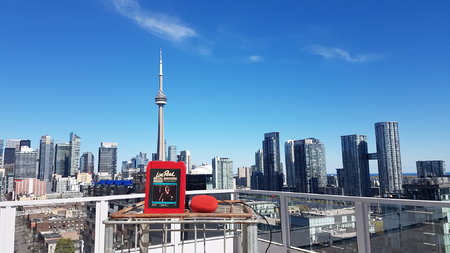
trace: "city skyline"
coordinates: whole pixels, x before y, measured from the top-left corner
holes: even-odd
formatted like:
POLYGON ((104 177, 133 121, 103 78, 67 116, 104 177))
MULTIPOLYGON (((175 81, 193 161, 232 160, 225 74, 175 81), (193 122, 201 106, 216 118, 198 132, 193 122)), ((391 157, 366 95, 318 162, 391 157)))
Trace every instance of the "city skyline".
MULTIPOLYGON (((403 172, 415 172, 415 162, 419 160, 450 160, 449 133, 446 129, 450 123, 446 109, 450 107, 449 68, 450 51, 446 39, 450 30, 447 14, 450 9, 449 2, 439 2, 432 6, 424 3, 410 3, 406 6, 396 3, 359 4, 345 3, 310 3, 286 2, 287 8, 260 3, 257 14, 247 15, 254 7, 245 2, 238 11, 218 2, 223 13, 214 17, 205 15, 195 3, 171 2, 154 5, 141 1, 79 1, 76 5, 49 1, 44 4, 7 2, 0 11, 1 20, 11 25, 0 27, 4 40, 0 41, 0 77, 4 95, 4 122, 0 125, 1 139, 30 139, 33 147, 38 148, 40 136, 50 134, 56 142, 67 139, 67 133, 72 131, 83 137, 81 152, 91 151, 95 154, 100 142, 110 141, 119 143, 118 161, 124 161, 141 151, 150 154, 156 152, 156 113, 152 99, 157 85, 158 51, 162 46, 165 55, 166 93, 171 102, 165 107, 165 132, 167 143, 192 152, 193 164, 201 164, 216 156, 231 157, 235 168, 254 164, 254 151, 260 148, 261 134, 275 131, 280 133, 280 141, 313 137, 321 140, 327 148, 327 172, 332 173, 342 167, 340 136, 357 133, 367 136, 369 153, 376 151, 373 123, 383 121, 399 121, 403 172), (137 24, 130 9, 147 20, 150 14, 164 15, 170 27, 178 27, 177 33, 170 33, 160 25, 137 24), (425 150, 415 143, 434 143, 425 150), (25 103, 18 103, 15 94, 19 94, 25 103), (217 114, 228 120, 217 122, 217 114), (281 98, 273 99, 275 90, 281 98), (37 116, 46 111, 46 117, 37 116), (396 17, 401 12, 402 20, 396 17)), ((201 6, 216 14, 216 6, 201 6)), ((371 172, 377 172, 377 164, 370 162, 371 172)), ((284 149, 280 159, 284 163, 284 149)))

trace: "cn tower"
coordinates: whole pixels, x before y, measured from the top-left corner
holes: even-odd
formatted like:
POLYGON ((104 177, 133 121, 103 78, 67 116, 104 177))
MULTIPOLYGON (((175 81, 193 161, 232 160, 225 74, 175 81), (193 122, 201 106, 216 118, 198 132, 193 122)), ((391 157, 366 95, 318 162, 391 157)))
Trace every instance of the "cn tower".
POLYGON ((161 161, 165 161, 166 159, 165 154, 164 133, 164 119, 163 108, 166 103, 167 103, 167 99, 163 92, 163 83, 162 62, 162 49, 160 49, 160 63, 159 84, 159 91, 155 98, 155 102, 158 107, 158 133, 157 154, 157 160, 161 161))

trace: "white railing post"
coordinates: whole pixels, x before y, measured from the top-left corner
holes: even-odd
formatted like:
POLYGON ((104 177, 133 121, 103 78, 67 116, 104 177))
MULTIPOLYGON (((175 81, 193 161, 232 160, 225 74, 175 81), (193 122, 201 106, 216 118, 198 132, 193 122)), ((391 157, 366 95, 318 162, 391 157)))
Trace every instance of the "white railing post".
POLYGON ((16 209, 17 208, 10 207, 6 207, 4 208, 0 208, 0 242, 1 252, 10 253, 14 253, 15 231, 16 209))
POLYGON ((95 225, 95 240, 94 244, 95 248, 95 253, 101 253, 105 252, 105 234, 106 228, 104 223, 102 222, 108 218, 108 201, 102 201, 104 200, 97 202, 96 203, 96 213, 95 218, 96 216, 95 225))
POLYGON ((281 222, 282 238, 283 245, 286 251, 287 253, 290 246, 290 220, 288 202, 288 197, 286 196, 280 196, 280 218, 281 222))
POLYGON ((366 203, 356 201, 355 204, 356 226, 357 232, 356 230, 357 238, 358 252, 370 253, 371 251, 370 243, 369 226, 369 219, 368 204, 366 203))
POLYGON ((170 225, 171 230, 172 228, 171 235, 171 243, 173 243, 174 247, 174 251, 172 252, 177 253, 182 252, 181 247, 181 231, 173 231, 176 230, 181 230, 181 226, 185 226, 181 224, 176 224, 174 223, 170 225))

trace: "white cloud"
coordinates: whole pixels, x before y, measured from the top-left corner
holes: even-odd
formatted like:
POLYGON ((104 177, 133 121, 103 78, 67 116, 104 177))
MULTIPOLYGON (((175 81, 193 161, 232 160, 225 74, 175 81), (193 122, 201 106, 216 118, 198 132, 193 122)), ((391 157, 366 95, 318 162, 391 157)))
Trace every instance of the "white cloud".
POLYGON ((314 54, 321 56, 326 59, 338 59, 353 63, 362 63, 377 58, 376 55, 372 55, 362 54, 352 55, 347 51, 343 49, 330 47, 326 47, 319 45, 314 45, 307 48, 305 49, 308 51, 314 54))
POLYGON ((248 56, 248 60, 252 62, 261 62, 263 59, 264 58, 258 55, 253 55, 249 57, 248 56))
POLYGON ((197 36, 195 30, 181 23, 178 19, 174 17, 170 17, 163 14, 159 14, 151 13, 143 9, 136 0, 111 0, 115 7, 118 12, 124 16, 132 20, 136 23, 143 28, 156 36, 173 41, 181 41, 188 38, 197 36))

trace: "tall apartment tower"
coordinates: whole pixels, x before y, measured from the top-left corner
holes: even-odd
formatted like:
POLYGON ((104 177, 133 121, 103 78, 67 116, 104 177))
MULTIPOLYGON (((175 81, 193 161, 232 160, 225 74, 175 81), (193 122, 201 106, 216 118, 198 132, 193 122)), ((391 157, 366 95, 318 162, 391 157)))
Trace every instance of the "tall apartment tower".
POLYGON ((343 165, 343 170, 345 181, 344 194, 350 196, 370 196, 370 174, 369 167, 367 138, 365 135, 356 135, 351 135, 341 136, 342 157, 343 165))
POLYGON ((192 160, 190 151, 186 150, 182 150, 184 151, 181 151, 179 157, 178 156, 178 161, 180 161, 184 162, 187 170, 190 173, 192 169, 192 160))
POLYGON ((417 176, 421 178, 434 177, 444 177, 444 176, 446 172, 445 166, 445 162, 442 160, 431 160, 427 161, 416 161, 417 175, 417 176))
POLYGON ((294 189, 295 187, 295 180, 296 176, 295 171, 295 167, 294 160, 295 162, 294 151, 294 140, 287 140, 285 143, 285 162, 286 170, 287 184, 290 189, 294 189))
POLYGON ((177 161, 177 150, 175 145, 172 145, 168 146, 168 159, 166 160, 171 161, 177 161))
POLYGON ((214 157, 212 160, 212 166, 213 184, 213 188, 216 189, 232 189, 233 187, 233 163, 231 159, 229 158, 218 157, 214 157))
POLYGON ((402 170, 400 150, 400 145, 398 127, 398 122, 391 122, 381 122, 375 123, 375 129, 377 152, 380 187, 381 194, 385 195, 388 194, 396 194, 402 192, 402 170))
POLYGON ((99 147, 98 164, 98 172, 101 173, 107 173, 113 178, 117 171, 117 148, 118 144, 117 143, 107 142, 103 142, 102 141, 100 149, 99 147))
POLYGON ((281 163, 280 158, 279 132, 272 132, 264 134, 264 139, 262 143, 263 149, 263 164, 265 183, 265 190, 278 191, 282 191, 283 181, 283 176, 281 163))
POLYGON ((70 175, 73 176, 79 171, 80 148, 81 142, 81 138, 77 135, 75 133, 71 132, 70 135, 70 144, 71 148, 70 155, 70 175))
POLYGON ((54 171, 54 163, 55 159, 54 158, 55 152, 54 143, 50 136, 46 135, 41 137, 40 143, 39 154, 39 160, 38 179, 42 181, 46 181, 51 182, 52 180, 52 175, 54 171))
POLYGON ((80 172, 85 173, 94 173, 94 155, 90 152, 85 152, 81 155, 80 160, 80 172))
POLYGON ((14 169, 14 179, 36 178, 38 170, 37 171, 38 165, 38 161, 39 155, 37 150, 33 150, 33 149, 26 146, 22 146, 20 150, 16 150, 14 169))
POLYGON ((69 143, 57 143, 55 147, 55 169, 54 173, 60 175, 64 177, 66 177, 70 176, 70 158, 71 148, 69 143))
POLYGON ((259 149, 259 150, 255 152, 255 162, 256 170, 260 172, 262 172, 264 171, 263 167, 264 169, 263 163, 264 165, 264 160, 263 153, 262 149, 259 149))
POLYGON ((345 188, 345 180, 344 169, 342 168, 336 168, 337 180, 338 180, 337 185, 337 186, 341 188, 345 188))
POLYGON ((2 139, 0 139, 0 169, 3 169, 3 154, 4 140, 2 139))
POLYGON ((296 173, 296 189, 298 192, 313 193, 320 193, 319 187, 325 187, 327 183, 326 170, 325 145, 315 138, 307 138, 309 139, 297 140, 294 141, 294 150, 295 160, 294 165, 296 173))

